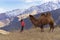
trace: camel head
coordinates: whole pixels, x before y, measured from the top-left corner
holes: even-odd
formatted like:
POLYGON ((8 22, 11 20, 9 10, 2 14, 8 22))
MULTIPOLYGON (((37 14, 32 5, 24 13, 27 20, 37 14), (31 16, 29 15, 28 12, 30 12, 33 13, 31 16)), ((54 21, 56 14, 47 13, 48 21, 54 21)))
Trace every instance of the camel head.
POLYGON ((29 17, 34 17, 31 15, 29 15, 29 17))

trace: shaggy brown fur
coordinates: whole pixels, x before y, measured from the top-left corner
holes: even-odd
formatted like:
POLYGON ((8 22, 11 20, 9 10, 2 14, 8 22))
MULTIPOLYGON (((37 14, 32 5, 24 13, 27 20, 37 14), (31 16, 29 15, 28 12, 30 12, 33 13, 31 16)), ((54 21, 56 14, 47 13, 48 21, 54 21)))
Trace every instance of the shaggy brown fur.
POLYGON ((41 31, 44 31, 43 26, 47 24, 51 25, 50 26, 50 32, 52 30, 53 32, 54 28, 54 21, 52 17, 50 12, 45 12, 47 13, 41 13, 40 17, 37 19, 33 16, 31 15, 29 15, 30 19, 35 26, 36 27, 37 26, 41 28, 41 31))
POLYGON ((36 28, 39 24, 38 21, 34 16, 30 15, 29 15, 31 21, 35 26, 36 28))

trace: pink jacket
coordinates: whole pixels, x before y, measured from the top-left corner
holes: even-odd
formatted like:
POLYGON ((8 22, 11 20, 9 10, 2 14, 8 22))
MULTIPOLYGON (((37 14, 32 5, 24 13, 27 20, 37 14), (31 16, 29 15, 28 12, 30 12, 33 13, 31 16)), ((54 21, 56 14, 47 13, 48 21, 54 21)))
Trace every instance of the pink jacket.
POLYGON ((21 23, 21 26, 25 27, 23 26, 25 26, 25 22, 23 20, 21 23))

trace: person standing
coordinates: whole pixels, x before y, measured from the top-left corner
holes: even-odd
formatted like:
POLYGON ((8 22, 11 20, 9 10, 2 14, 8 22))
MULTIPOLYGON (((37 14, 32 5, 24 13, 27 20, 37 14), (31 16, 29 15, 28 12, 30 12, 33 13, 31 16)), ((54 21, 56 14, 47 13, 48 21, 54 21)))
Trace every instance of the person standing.
POLYGON ((25 23, 23 19, 21 19, 21 33, 24 29, 25 23))

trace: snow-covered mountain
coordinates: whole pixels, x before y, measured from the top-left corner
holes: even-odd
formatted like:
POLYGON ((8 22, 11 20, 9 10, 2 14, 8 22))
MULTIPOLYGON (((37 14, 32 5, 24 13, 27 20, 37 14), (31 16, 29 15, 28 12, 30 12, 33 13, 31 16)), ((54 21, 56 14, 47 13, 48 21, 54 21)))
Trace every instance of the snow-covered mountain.
POLYGON ((55 10, 60 8, 60 3, 59 3, 47 2, 49 3, 40 4, 42 5, 33 6, 26 10, 24 13, 30 13, 34 10, 36 10, 36 11, 41 13, 42 12, 50 11, 55 10))
POLYGON ((6 15, 10 17, 12 17, 16 16, 20 14, 25 10, 21 9, 23 10, 19 9, 14 9, 16 10, 8 11, 7 10, 6 15))
POLYGON ((60 8, 60 2, 56 3, 52 2, 48 2, 40 5, 33 6, 27 9, 21 10, 23 9, 17 9, 10 11, 6 12, 6 13, 9 17, 14 16, 21 15, 28 14, 32 13, 33 15, 32 11, 33 13, 34 10, 38 12, 36 13, 39 13, 49 11, 55 10, 60 8))
POLYGON ((49 3, 45 3, 41 5, 37 6, 35 6, 39 9, 37 10, 41 12, 42 10, 42 12, 46 11, 50 11, 55 10, 60 8, 60 4, 59 3, 47 2, 49 3))
POLYGON ((55 10, 60 8, 60 3, 59 3, 47 2, 49 3, 40 4, 42 5, 33 6, 27 9, 20 14, 22 15, 19 15, 20 20, 22 16, 23 19, 25 16, 25 18, 30 14, 34 15, 42 12, 50 11, 55 10))

